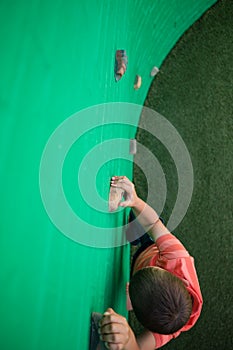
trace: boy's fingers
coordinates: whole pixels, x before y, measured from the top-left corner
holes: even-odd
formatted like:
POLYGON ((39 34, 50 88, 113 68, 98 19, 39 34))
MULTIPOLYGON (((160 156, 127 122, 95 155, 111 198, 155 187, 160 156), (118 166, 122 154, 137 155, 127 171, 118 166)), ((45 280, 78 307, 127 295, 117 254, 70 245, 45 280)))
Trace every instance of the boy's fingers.
POLYGON ((115 312, 113 309, 109 308, 110 309, 107 309, 103 316, 103 317, 100 321, 100 326, 101 328, 109 324, 111 324, 110 325, 114 323, 120 325, 124 325, 125 327, 128 323, 125 317, 122 316, 116 313, 115 312))
POLYGON ((124 345, 122 344, 111 343, 109 342, 105 342, 105 345, 107 349, 112 350, 122 350, 124 349, 124 345))
POLYGON ((123 201, 125 202, 120 202, 119 205, 121 207, 125 207, 129 206, 130 202, 131 201, 123 201))
POLYGON ((128 192, 132 191, 133 187, 132 183, 127 183, 123 181, 125 180, 120 180, 116 182, 111 182, 111 186, 121 188, 125 191, 128 192))
POLYGON ((100 322, 101 327, 102 327, 108 324, 114 323, 121 324, 125 324, 127 322, 125 318, 116 314, 109 314, 111 315, 107 315, 102 318, 100 322))
POLYGON ((127 321, 126 318, 116 313, 113 309, 109 308, 108 308, 103 315, 103 317, 100 322, 99 324, 100 328, 99 331, 100 335, 100 339, 104 342, 108 344, 108 349, 113 350, 120 350, 124 348, 124 344, 128 341, 129 335, 129 331, 128 333, 129 326, 127 321))
POLYGON ((106 312, 111 314, 115 313, 116 314, 114 310, 112 308, 108 308, 106 311, 106 312))
POLYGON ((119 183, 132 184, 132 182, 125 176, 115 176, 111 178, 111 182, 115 183, 119 183))
POLYGON ((113 180, 125 179, 129 179, 125 176, 113 176, 112 179, 113 180))
POLYGON ((117 334, 122 333, 123 326, 124 327, 126 327, 122 324, 116 323, 110 323, 101 327, 100 332, 102 335, 111 334, 117 334))
POLYGON ((128 338, 126 334, 122 333, 118 332, 120 333, 101 333, 100 337, 100 341, 101 340, 104 342, 116 344, 123 344, 127 342, 128 340, 128 338))

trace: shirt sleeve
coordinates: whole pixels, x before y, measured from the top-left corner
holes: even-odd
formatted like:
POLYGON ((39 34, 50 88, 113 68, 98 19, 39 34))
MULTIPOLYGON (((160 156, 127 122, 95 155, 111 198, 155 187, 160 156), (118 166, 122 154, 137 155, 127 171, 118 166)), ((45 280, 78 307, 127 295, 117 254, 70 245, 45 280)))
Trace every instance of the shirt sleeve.
POLYGON ((187 251, 183 245, 173 234, 169 233, 162 236, 157 239, 156 244, 159 250, 160 256, 168 260, 173 259, 188 257, 189 255, 188 251, 187 251))

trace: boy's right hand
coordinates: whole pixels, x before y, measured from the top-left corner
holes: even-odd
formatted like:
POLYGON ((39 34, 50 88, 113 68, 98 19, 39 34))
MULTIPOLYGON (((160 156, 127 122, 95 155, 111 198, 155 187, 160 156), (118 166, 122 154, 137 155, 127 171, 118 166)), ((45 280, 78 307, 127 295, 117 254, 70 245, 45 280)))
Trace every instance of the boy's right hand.
POLYGON ((136 193, 134 184, 125 176, 113 176, 111 179, 111 186, 114 187, 123 189, 125 191, 124 194, 124 201, 120 202, 119 205, 119 206, 124 207, 135 207, 138 200, 138 197, 136 193))

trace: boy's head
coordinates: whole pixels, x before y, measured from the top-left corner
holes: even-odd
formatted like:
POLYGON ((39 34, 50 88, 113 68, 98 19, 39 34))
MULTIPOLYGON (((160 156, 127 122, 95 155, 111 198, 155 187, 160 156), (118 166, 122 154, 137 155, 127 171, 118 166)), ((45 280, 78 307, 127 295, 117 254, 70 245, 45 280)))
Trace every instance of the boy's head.
POLYGON ((189 320, 192 308, 192 301, 190 296, 182 281, 179 278, 167 271, 156 267, 147 267, 138 271, 132 276, 129 287, 129 293, 135 315, 143 326, 150 331, 162 334, 170 334, 175 332, 182 328, 187 322, 189 320))

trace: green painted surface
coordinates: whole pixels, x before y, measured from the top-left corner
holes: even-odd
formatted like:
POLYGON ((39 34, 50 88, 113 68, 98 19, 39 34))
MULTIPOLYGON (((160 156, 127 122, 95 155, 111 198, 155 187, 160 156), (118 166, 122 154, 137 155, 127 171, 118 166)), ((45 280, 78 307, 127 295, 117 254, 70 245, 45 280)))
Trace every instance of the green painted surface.
MULTIPOLYGON (((0 34, 1 56, 0 102, 1 114, 0 140, 1 154, 0 171, 1 181, 0 294, 1 306, 0 349, 39 350, 87 349, 90 311, 102 311, 110 305, 126 316, 124 291, 129 271, 129 249, 127 245, 116 248, 103 249, 84 246, 65 237, 51 222, 42 204, 39 185, 39 170, 42 153, 49 137, 58 126, 71 115, 86 107, 106 102, 128 102, 142 105, 152 80, 149 73, 154 65, 159 67, 170 50, 181 35, 214 1, 108 1, 1 1, 0 8, 1 29, 0 34), (126 75, 116 85, 113 73, 115 49, 127 49, 129 64, 126 75), (133 88, 135 74, 142 75, 142 88, 136 92, 133 88)), ((90 212, 82 202, 77 185, 76 171, 84 155, 92 146, 118 135, 127 139, 135 136, 135 128, 120 126, 108 130, 101 126, 85 136, 71 149, 64 167, 63 180, 66 194, 73 208, 87 221, 102 227, 121 225, 125 217, 123 212, 104 217, 95 211, 90 212)), ((97 175, 97 189, 102 198, 107 199, 109 178, 114 174, 125 174, 132 178, 132 162, 116 159, 103 165, 97 175)), ((135 126, 140 116, 135 114, 135 126)))

